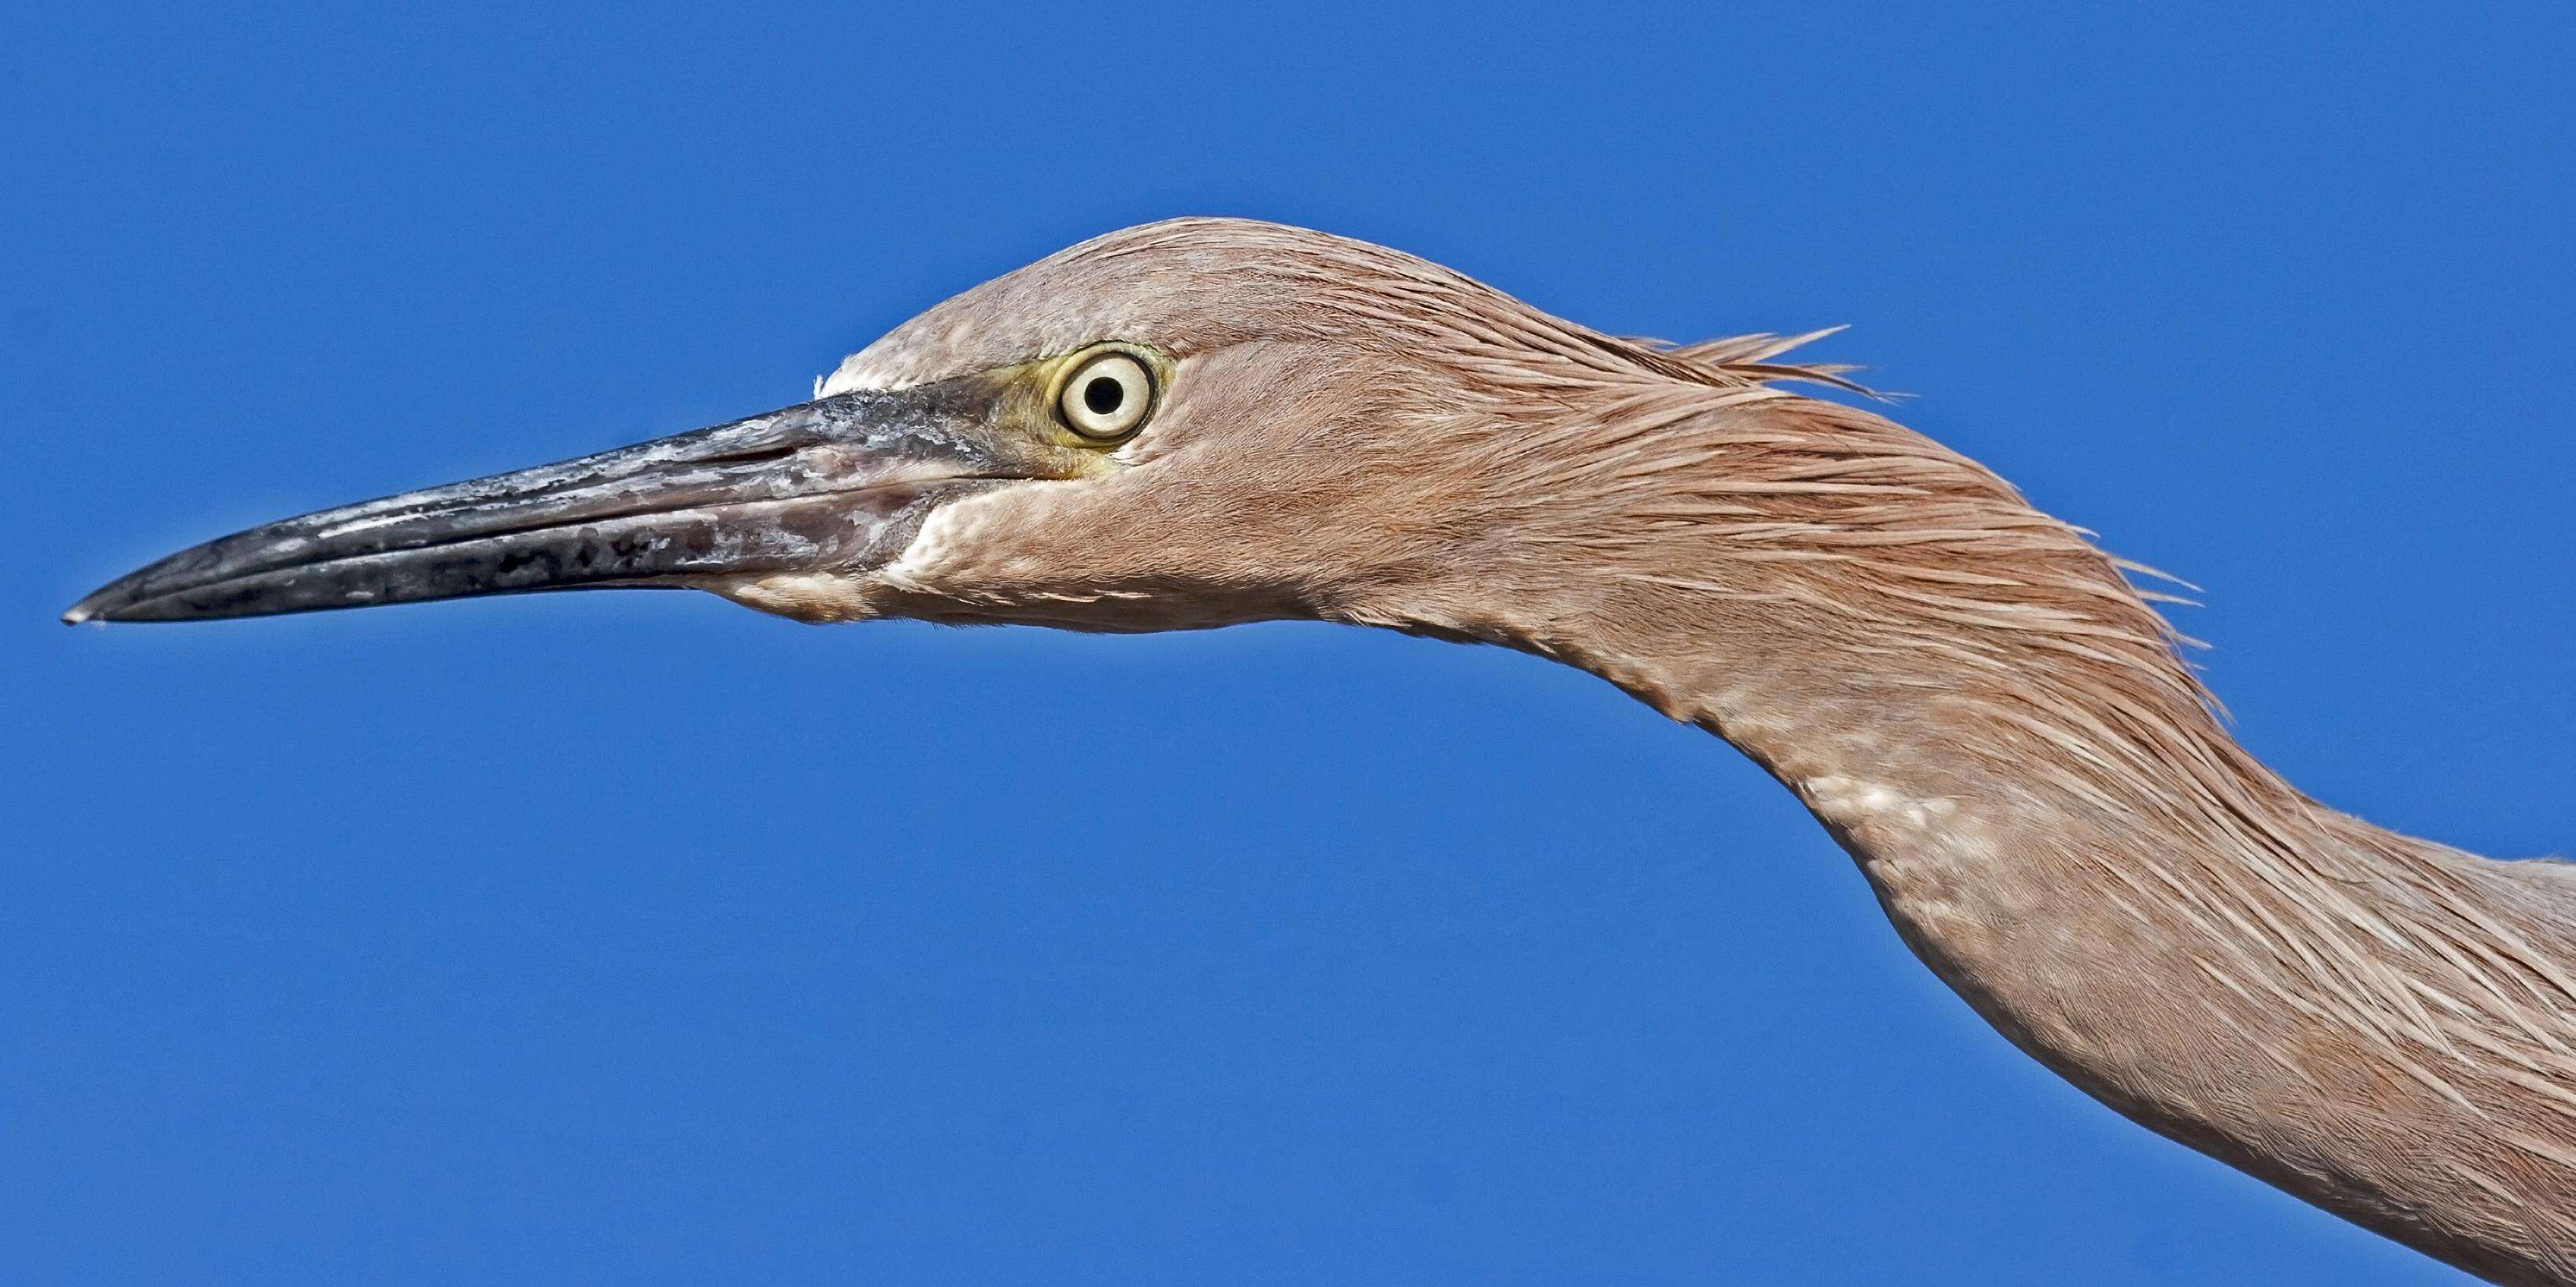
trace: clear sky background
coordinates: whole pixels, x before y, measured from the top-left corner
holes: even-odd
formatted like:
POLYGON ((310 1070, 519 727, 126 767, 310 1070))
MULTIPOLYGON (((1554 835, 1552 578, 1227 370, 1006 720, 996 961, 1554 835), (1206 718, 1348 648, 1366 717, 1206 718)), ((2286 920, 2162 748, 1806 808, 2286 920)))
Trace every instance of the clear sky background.
POLYGON ((2576 563, 2571 37, 2566 6, 2098 6, 2049 22, 2020 6, 1454 9, 1325 4, 1232 16, 1185 7, 481 6, 81 5, 0 17, 0 676, 0 1278, 12 1283, 897 1282, 2445 1282, 2451 1274, 2116 1118, 2009 1048, 1906 954, 1843 853, 1737 754, 1579 674, 1522 656, 1307 625, 1140 639, 785 624, 699 595, 575 594, 200 626, 63 630, 53 615, 95 584, 176 547, 286 513, 615 445, 797 401, 842 354, 945 295, 1096 231, 1181 212, 1259 215, 1393 243, 1607 330, 1678 337, 1852 323, 1822 350, 1916 396, 1904 417, 1999 468, 2043 505, 2208 589, 2184 621, 2249 744, 2313 794, 2387 824, 2502 856, 2576 845, 2576 563))

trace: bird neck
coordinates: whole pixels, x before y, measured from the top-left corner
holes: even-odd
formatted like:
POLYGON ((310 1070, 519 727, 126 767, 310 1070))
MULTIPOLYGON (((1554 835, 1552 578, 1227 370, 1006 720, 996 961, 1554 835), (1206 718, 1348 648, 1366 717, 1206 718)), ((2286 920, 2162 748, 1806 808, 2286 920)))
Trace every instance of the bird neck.
POLYGON ((2509 1282, 2576 1277, 2576 885, 2565 864, 2497 863, 2383 831, 2309 802, 2229 737, 2155 614, 2107 558, 1978 467, 1874 416, 1787 399, 1716 416, 1676 458, 1728 466, 1587 491, 1577 470, 1582 524, 1498 524, 1472 586, 1423 586, 1407 616, 1410 628, 1507 644, 1590 670, 1670 716, 1725 737, 1792 790, 1858 862, 1904 940, 1928 966, 2019 1047, 2132 1119, 2430 1253, 2509 1282))

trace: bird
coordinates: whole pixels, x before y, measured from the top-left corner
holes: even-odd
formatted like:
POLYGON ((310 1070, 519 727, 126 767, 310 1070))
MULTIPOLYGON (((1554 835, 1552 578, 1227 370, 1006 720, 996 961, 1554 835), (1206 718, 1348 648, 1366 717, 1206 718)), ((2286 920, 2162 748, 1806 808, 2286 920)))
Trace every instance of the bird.
POLYGON ((2307 797, 2240 747, 2161 609, 2153 569, 2113 557, 1980 464, 1884 416, 1848 368, 1795 355, 1818 335, 1751 334, 1689 345, 1621 336, 1561 319, 1426 258, 1317 231, 1239 218, 1178 218, 1106 233, 961 292, 850 355, 799 404, 636 446, 289 518, 170 555, 81 598, 65 621, 183 621, 578 588, 688 588, 812 624, 894 619, 1140 633, 1303 618, 1516 649, 1590 672, 1667 716, 1727 740, 1795 795, 1857 864, 1904 944, 2012 1044, 2119 1114, 2364 1227, 2500 1284, 2576 1283, 2576 863, 2486 858, 2379 828, 2307 797))

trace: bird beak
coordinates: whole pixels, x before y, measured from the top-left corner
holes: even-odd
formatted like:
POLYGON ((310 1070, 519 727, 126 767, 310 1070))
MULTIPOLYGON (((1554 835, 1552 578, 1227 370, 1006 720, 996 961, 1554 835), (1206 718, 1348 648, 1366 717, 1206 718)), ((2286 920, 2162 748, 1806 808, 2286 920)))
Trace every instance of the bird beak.
POLYGON ((324 511, 261 526, 174 554, 98 589, 64 613, 65 622, 214 619, 572 588, 703 585, 742 575, 865 570, 899 554, 931 507, 976 481, 1020 476, 1026 468, 997 458, 984 427, 990 391, 954 380, 899 392, 854 392, 600 454, 324 511))

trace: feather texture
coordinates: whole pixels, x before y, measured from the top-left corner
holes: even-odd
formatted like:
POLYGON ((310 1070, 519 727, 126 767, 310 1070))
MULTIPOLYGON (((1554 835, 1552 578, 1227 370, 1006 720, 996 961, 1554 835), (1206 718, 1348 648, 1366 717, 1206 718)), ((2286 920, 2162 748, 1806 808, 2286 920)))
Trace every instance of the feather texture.
POLYGON ((1518 647, 1592 670, 1669 714, 1728 737, 1794 791, 1859 862, 1908 945, 2007 1037, 2118 1111, 2344 1216, 2499 1282, 2576 1282, 2576 870, 2552 861, 2498 862, 2383 830, 2309 800, 2240 747, 2140 578, 2163 575, 2103 554, 2080 529, 2040 512, 1990 470, 1872 411, 1798 394, 1797 382, 1865 393, 1842 366, 1787 357, 1827 333, 1753 334, 1678 346, 1594 332, 1411 255, 1302 230, 1231 220, 1182 220, 1111 233, 951 300, 848 360, 826 388, 894 387, 1117 338, 1156 344, 1179 360, 1169 408, 1102 483, 999 491, 961 506, 880 613, 1144 630, 1298 614, 1518 647))

